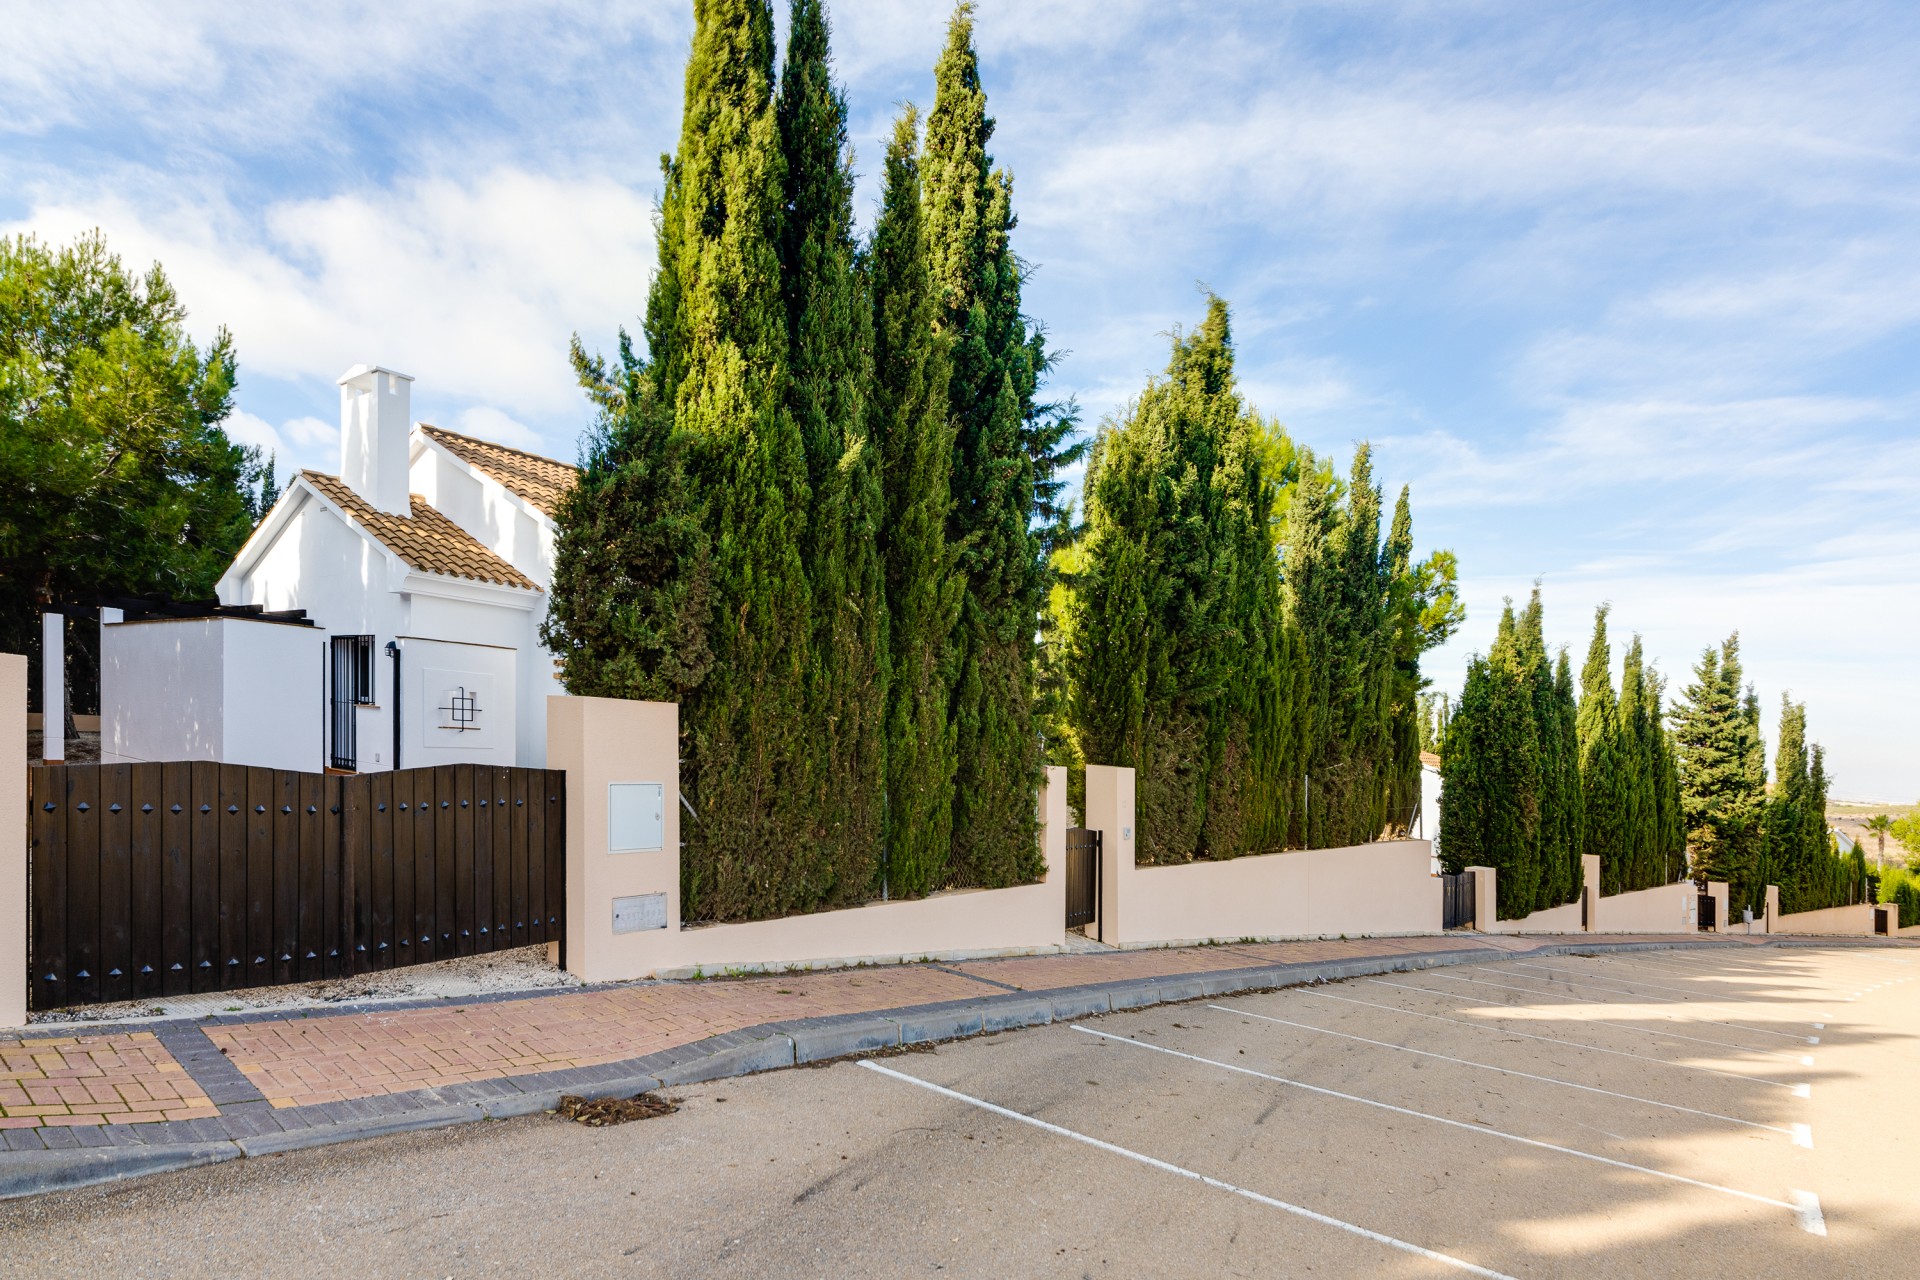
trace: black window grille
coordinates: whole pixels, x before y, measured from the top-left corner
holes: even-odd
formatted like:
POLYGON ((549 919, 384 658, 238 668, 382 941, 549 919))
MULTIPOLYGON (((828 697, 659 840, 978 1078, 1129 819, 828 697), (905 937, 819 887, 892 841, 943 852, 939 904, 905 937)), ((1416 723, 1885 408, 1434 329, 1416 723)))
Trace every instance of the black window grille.
POLYGON ((357 770, 357 707, 374 703, 374 637, 367 635, 334 636, 331 641, 331 726, 329 758, 332 769, 357 770))

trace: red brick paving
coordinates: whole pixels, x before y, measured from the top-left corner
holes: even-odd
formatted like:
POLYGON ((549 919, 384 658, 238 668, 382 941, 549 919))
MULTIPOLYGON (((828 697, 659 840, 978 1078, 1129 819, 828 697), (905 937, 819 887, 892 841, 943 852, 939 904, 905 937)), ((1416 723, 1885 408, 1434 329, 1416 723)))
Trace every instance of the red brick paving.
POLYGON ((151 1032, 85 1036, 36 1037, 0 1043, 0 1129, 131 1123, 212 1118, 218 1113, 206 1094, 151 1032))

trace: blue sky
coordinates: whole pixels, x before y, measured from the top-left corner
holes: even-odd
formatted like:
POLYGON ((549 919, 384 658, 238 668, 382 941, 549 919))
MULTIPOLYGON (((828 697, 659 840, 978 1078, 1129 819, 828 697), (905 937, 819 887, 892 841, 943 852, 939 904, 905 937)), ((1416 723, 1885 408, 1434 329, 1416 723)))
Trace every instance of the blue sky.
MULTIPOLYGON (((1920 787, 1920 139, 1920 6, 1899 3, 1575 4, 1544 0, 1313 4, 1090 0, 982 0, 978 30, 1000 161, 1013 172, 1030 309, 1067 353, 1055 383, 1095 426, 1163 364, 1167 332, 1200 317, 1202 283, 1233 302, 1244 390, 1312 447, 1341 455, 1368 438, 1388 484, 1412 483, 1419 541, 1458 551, 1470 617, 1462 636, 1427 660, 1438 687, 1456 687, 1468 653, 1489 643, 1500 600, 1545 579, 1550 637, 1583 655, 1594 605, 1611 600, 1616 636, 1638 630, 1677 689, 1700 650, 1737 627, 1771 727, 1782 691, 1804 700, 1843 797, 1913 801, 1920 787)), ((197 337, 228 324, 242 359, 236 436, 277 448, 283 464, 335 467, 336 375, 364 360, 414 373, 416 417, 568 458, 587 416, 563 355, 570 332, 601 348, 644 307, 660 153, 675 145, 690 4, 600 5, 51 5, 14 8, 0 79, 0 228, 61 240, 95 225, 132 261, 162 260, 183 293, 197 337)), ((842 0, 831 8, 869 220, 882 141, 899 102, 928 103, 947 4, 842 0)))

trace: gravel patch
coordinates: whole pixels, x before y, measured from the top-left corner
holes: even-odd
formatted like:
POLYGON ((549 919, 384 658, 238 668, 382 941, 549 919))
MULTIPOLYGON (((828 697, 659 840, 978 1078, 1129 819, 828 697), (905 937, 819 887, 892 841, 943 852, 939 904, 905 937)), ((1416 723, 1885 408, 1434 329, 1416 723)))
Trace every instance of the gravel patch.
POLYGON ((548 963, 546 943, 528 947, 423 964, 352 977, 307 983, 82 1006, 31 1013, 32 1026, 139 1022, 167 1018, 319 1008, 346 1003, 423 998, 459 998, 496 993, 539 990, 581 985, 577 977, 548 963))

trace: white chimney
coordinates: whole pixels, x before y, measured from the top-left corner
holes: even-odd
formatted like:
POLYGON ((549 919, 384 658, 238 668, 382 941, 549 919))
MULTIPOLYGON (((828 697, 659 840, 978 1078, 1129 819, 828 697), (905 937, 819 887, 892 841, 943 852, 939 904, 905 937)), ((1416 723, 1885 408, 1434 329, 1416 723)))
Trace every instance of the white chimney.
POLYGON ((378 510, 400 516, 410 516, 409 486, 410 376, 377 366, 356 365, 338 379, 341 390, 342 481, 378 510))

